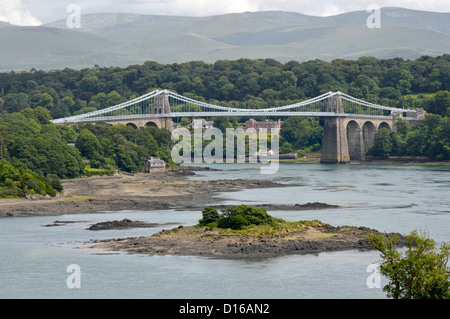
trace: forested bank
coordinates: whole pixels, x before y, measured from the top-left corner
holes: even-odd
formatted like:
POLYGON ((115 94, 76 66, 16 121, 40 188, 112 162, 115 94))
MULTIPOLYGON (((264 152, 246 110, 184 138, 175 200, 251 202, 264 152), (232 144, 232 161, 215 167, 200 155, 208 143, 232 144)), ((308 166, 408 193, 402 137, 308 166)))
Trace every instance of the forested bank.
POLYGON ((51 118, 49 111, 41 107, 24 109, 19 112, 0 115, 0 197, 21 197, 31 194, 47 195, 54 196, 62 190, 60 179, 76 178, 93 174, 113 174, 116 170, 129 172, 140 170, 149 156, 159 156, 166 160, 169 166, 173 166, 170 155, 171 134, 169 130, 146 127, 137 130, 128 126, 122 125, 111 126, 106 124, 67 126, 58 126, 50 122, 51 118))
POLYGON ((57 118, 103 108, 128 100, 157 88, 169 89, 190 97, 232 107, 237 106, 244 108, 263 108, 269 106, 285 105, 300 100, 317 96, 328 91, 340 91, 371 102, 396 107, 423 107, 426 111, 444 116, 448 114, 448 92, 450 88, 450 54, 436 57, 424 56, 415 60, 407 60, 396 58, 383 60, 370 57, 363 57, 356 60, 347 60, 339 59, 328 62, 317 60, 300 63, 293 61, 282 63, 272 59, 258 59, 221 60, 212 64, 196 61, 163 65, 155 62, 146 62, 142 65, 134 65, 124 68, 115 67, 105 68, 96 67, 80 70, 65 69, 47 72, 38 70, 18 73, 13 72, 0 74, 0 111, 13 112, 29 107, 34 108, 40 106, 49 110, 53 118, 57 118))
MULTIPOLYGON (((425 56, 413 61, 399 58, 383 60, 367 57, 356 60, 335 60, 330 63, 318 60, 301 63, 293 61, 281 63, 272 59, 241 59, 233 61, 223 60, 210 64, 198 61, 164 65, 152 61, 123 68, 92 68, 80 70, 65 69, 47 72, 33 69, 28 72, 0 73, 0 158, 2 165, 0 176, 0 196, 23 196, 30 193, 54 195, 59 189, 59 179, 74 178, 91 174, 112 174, 115 170, 134 171, 141 169, 149 155, 161 157, 171 166, 170 150, 172 144, 170 131, 151 127, 136 129, 122 125, 112 126, 104 124, 80 124, 72 127, 52 125, 51 119, 93 111, 126 101, 157 88, 169 89, 189 97, 231 107, 252 108, 286 105, 330 91, 340 91, 371 102, 396 107, 412 108, 421 107, 429 113, 421 125, 410 127, 401 120, 396 132, 379 130, 373 149, 367 150, 368 154, 376 156, 424 156, 441 160, 450 159, 450 124, 448 120, 450 113, 450 54, 437 57, 425 56)), ((323 120, 316 118, 284 118, 282 123, 280 146, 281 153, 298 152, 320 152, 323 133, 323 120)), ((238 127, 248 118, 213 118, 217 128, 238 127)), ((176 119, 187 125, 187 119, 176 119)))

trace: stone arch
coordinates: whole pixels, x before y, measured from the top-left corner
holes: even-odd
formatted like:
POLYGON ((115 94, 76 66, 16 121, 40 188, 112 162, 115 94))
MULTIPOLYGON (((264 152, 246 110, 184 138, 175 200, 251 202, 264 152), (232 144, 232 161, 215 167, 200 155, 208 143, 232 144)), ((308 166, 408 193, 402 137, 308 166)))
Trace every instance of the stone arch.
POLYGON ((131 123, 127 123, 126 125, 134 128, 136 129, 139 127, 135 124, 130 122, 131 123))
POLYGON ((370 121, 366 121, 363 126, 363 135, 364 147, 367 148, 371 147, 374 143, 375 141, 375 137, 377 129, 375 125, 370 121))
POLYGON ((159 128, 158 124, 152 121, 150 121, 146 123, 145 126, 148 127, 155 127, 159 128))
POLYGON ((391 129, 390 125, 386 122, 381 122, 378 128, 378 129, 385 128, 389 130, 391 130, 391 129))
POLYGON ((347 138, 349 155, 351 160, 359 160, 363 159, 365 154, 363 138, 362 130, 358 122, 352 120, 347 123, 347 138))

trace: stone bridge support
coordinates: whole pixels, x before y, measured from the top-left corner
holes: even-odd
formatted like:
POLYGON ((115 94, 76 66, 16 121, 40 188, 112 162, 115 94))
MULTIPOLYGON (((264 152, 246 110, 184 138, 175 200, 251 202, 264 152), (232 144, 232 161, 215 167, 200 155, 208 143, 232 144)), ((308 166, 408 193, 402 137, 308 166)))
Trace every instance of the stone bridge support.
MULTIPOLYGON (((395 129, 395 119, 382 119, 367 117, 337 117, 327 117, 325 120, 322 147, 321 163, 348 163, 352 160, 364 160, 366 150, 374 144, 376 131, 381 128, 387 128, 392 131, 395 129)), ((327 112, 344 113, 341 96, 337 95, 329 99, 327 108, 327 112)))

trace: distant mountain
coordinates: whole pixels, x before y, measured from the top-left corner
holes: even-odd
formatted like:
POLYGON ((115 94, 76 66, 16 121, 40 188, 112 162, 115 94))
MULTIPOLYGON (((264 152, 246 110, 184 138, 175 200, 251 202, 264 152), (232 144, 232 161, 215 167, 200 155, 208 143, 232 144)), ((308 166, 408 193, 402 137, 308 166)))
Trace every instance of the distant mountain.
POLYGON ((58 69, 62 69, 66 67, 76 68, 91 67, 95 64, 104 65, 115 65, 118 61, 128 63, 135 63, 135 55, 130 58, 130 54, 118 43, 109 39, 91 34, 60 29, 43 27, 17 27, 0 28, 0 70, 4 71, 19 70, 29 70, 33 68, 45 70, 58 69))
POLYGON ((450 13, 441 13, 418 11, 399 8, 381 8, 381 29, 370 29, 365 25, 370 13, 363 11, 352 12, 329 17, 318 17, 284 11, 250 12, 203 17, 187 17, 123 14, 90 14, 81 16, 81 29, 68 29, 65 19, 37 27, 0 27, 0 71, 39 69, 47 70, 68 67, 76 69, 95 66, 123 66, 142 63, 149 60, 165 63, 179 63, 195 60, 213 62, 220 59, 259 58, 273 58, 283 62, 292 60, 303 61, 314 59, 332 60, 337 58, 356 59, 361 56, 372 56, 380 58, 402 57, 406 59, 414 59, 422 55, 435 56, 450 52, 450 13))

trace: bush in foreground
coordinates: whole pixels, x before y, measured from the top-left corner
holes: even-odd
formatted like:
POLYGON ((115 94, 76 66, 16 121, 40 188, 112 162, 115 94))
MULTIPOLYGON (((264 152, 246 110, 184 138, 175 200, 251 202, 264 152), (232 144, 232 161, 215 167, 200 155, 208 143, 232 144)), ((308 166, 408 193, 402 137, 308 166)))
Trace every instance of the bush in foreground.
POLYGON ((387 293, 388 297, 395 299, 450 299, 450 270, 447 266, 450 250, 450 245, 447 243, 443 243, 439 252, 435 246, 435 241, 429 237, 427 233, 420 233, 413 231, 410 235, 405 236, 407 248, 403 254, 396 249, 397 237, 392 238, 375 235, 369 237, 372 247, 376 249, 381 253, 382 261, 379 272, 391 281, 382 289, 387 293))

